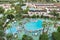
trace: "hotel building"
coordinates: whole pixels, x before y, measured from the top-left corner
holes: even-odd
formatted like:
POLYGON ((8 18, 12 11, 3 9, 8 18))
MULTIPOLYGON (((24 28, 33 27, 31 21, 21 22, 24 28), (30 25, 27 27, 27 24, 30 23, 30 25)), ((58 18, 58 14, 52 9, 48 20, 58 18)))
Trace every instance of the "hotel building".
POLYGON ((35 3, 26 3, 26 7, 27 6, 31 8, 35 8, 28 11, 29 16, 37 15, 41 16, 43 13, 44 16, 48 16, 49 15, 50 17, 49 13, 54 10, 56 10, 57 14, 58 12, 60 16, 60 4, 57 3, 47 4, 35 3))

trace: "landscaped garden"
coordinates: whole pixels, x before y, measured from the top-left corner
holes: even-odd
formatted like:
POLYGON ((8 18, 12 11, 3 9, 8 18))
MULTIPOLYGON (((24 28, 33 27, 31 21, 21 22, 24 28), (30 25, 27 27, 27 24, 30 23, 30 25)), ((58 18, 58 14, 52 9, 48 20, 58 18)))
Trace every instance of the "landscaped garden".
POLYGON ((27 15, 29 16, 23 16, 23 14, 28 14, 29 8, 28 6, 24 11, 21 7, 23 6, 23 5, 22 1, 21 3, 14 5, 13 3, 11 6, 11 11, 9 8, 6 12, 5 9, 2 7, 0 7, 0 40, 60 40, 60 22, 59 15, 55 10, 48 14, 55 16, 53 18, 42 16, 44 15, 38 16, 34 16, 36 15, 31 16, 27 15))

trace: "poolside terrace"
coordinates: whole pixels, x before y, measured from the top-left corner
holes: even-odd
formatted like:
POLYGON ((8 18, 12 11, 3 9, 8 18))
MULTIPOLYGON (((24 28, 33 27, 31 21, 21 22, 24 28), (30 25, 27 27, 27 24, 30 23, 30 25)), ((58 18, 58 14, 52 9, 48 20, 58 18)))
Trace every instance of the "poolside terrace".
MULTIPOLYGON (((11 29, 13 27, 14 27, 13 29, 16 30, 14 28, 16 28, 17 31, 14 31, 13 33, 12 29, 10 31, 12 33, 14 34, 12 35, 17 35, 19 40, 20 37, 21 40, 23 39, 21 39, 24 34, 28 35, 34 38, 32 39, 35 40, 39 40, 39 35, 41 35, 43 30, 41 29, 42 30, 30 31, 26 30, 24 26, 27 22, 35 20, 35 21, 40 20, 39 18, 37 19, 24 18, 24 20, 19 21, 15 21, 10 24, 11 25, 11 29), (19 25, 19 23, 20 23, 20 24, 19 25)), ((52 25, 49 25, 52 27, 49 27, 48 33, 49 37, 51 37, 52 32, 57 31, 57 29, 53 27, 53 22, 54 22, 54 21, 46 19, 46 21, 45 19, 40 19, 47 22, 47 23, 50 22, 52 23, 52 25)), ((46 32, 48 28, 48 27, 46 27, 44 32, 46 32)), ((7 30, 8 30, 8 29, 7 28, 7 30)), ((6 31, 6 33, 7 33, 7 32, 6 31)))

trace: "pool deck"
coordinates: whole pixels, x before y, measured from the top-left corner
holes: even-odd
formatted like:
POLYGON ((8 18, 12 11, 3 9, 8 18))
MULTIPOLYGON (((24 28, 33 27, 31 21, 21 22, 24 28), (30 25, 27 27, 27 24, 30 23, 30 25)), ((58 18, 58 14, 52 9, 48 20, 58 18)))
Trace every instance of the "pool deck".
MULTIPOLYGON (((12 28, 14 26, 17 28, 19 27, 19 29, 17 29, 19 31, 17 32, 18 38, 23 38, 21 37, 25 34, 30 36, 33 37, 34 40, 39 40, 39 35, 43 34, 42 33, 42 31, 40 30, 37 32, 28 32, 24 29, 24 25, 25 23, 33 20, 37 20, 35 19, 25 19, 23 20, 18 22, 17 20, 17 22, 13 22, 12 24, 12 28), (27 20, 28 20, 29 21, 27 21, 27 20), (20 23, 22 24, 19 24, 20 23)), ((53 27, 53 24, 50 28, 49 26, 48 34, 50 38, 51 37, 51 33, 55 31, 57 31, 57 29, 53 27)), ((50 22, 54 22, 50 20, 49 21, 50 22)), ((46 27, 45 32, 47 29, 46 27)), ((48 20, 46 20, 47 22, 48 22, 48 20)), ((43 18, 42 20, 44 21, 43 18)), ((39 20, 39 19, 38 18, 38 20, 39 20)))

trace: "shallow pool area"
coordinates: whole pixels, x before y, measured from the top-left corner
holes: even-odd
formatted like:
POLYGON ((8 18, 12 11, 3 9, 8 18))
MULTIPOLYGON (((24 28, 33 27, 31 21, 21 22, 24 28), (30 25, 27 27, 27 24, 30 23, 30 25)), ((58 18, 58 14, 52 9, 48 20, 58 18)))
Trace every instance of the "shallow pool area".
POLYGON ((11 26, 7 26, 10 28, 7 28, 5 32, 6 34, 10 33, 15 34, 13 33, 17 33, 18 29, 17 31, 18 22, 13 22, 9 24, 11 26))
MULTIPOLYGON (((24 19, 23 19, 19 21, 16 21, 9 24, 11 24, 11 28, 6 29, 6 32, 7 34, 10 33, 14 34, 18 36, 18 39, 22 40, 22 36, 25 34, 29 36, 33 37, 33 40, 39 40, 39 36, 42 34, 43 30, 43 22, 46 21, 47 23, 50 22, 52 23, 54 21, 49 20, 45 19, 47 20, 43 19, 34 19, 30 18, 32 19, 26 18, 24 19)), ((48 34, 50 38, 52 32, 56 31, 56 28, 55 30, 53 25, 53 24, 49 26, 48 34)), ((46 27, 44 31, 46 32, 46 31, 48 27, 46 27)))
POLYGON ((6 34, 11 33, 13 34, 17 32, 17 31, 16 27, 12 27, 6 30, 6 34))
POLYGON ((44 21, 40 20, 36 20, 38 21, 27 22, 24 26, 24 28, 28 31, 33 31, 38 30, 42 28, 42 22, 44 21))
MULTIPOLYGON (((42 26, 43 21, 41 20, 37 20, 35 21, 31 21, 27 22, 24 24, 22 25, 24 25, 24 29, 28 31, 34 31, 39 30, 43 27, 42 26)), ((6 30, 5 32, 8 34, 9 33, 13 33, 11 34, 17 33, 18 29, 17 29, 18 27, 20 31, 22 28, 21 24, 20 27, 18 22, 13 22, 12 24, 11 22, 11 27, 6 30), (21 29, 20 30, 20 28, 21 28, 21 29)))

